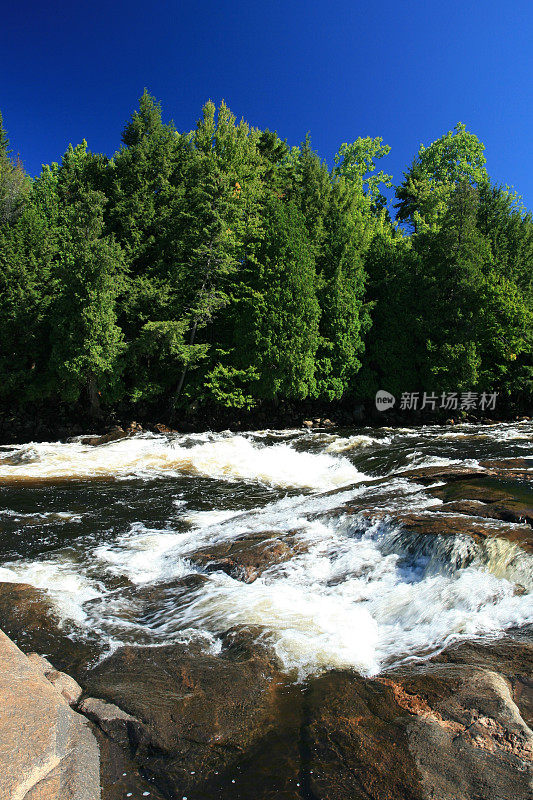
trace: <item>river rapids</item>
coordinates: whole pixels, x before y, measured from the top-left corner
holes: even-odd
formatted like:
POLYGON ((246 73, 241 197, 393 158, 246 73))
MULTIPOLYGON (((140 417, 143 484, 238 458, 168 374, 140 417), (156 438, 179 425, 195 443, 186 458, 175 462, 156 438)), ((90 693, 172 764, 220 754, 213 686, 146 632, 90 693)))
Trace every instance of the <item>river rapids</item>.
POLYGON ((533 424, 526 422, 488 426, 470 425, 361 429, 331 433, 296 430, 175 435, 143 434, 94 447, 81 438, 67 443, 34 443, 0 448, 0 581, 25 583, 47 591, 70 637, 100 642, 104 656, 123 644, 163 644, 194 641, 216 654, 227 631, 244 628, 272 647, 286 672, 299 680, 332 668, 351 668, 368 677, 407 659, 422 659, 458 639, 499 636, 509 627, 533 622, 533 556, 496 536, 485 548, 462 535, 414 538, 390 519, 396 512, 423 512, 441 503, 426 486, 402 477, 409 469, 440 465, 478 466, 483 459, 530 458, 533 424), (208 570, 193 556, 198 550, 263 532, 296 543, 291 559, 271 565, 249 584, 220 570, 208 570), (353 502, 377 510, 379 519, 348 510, 353 502))

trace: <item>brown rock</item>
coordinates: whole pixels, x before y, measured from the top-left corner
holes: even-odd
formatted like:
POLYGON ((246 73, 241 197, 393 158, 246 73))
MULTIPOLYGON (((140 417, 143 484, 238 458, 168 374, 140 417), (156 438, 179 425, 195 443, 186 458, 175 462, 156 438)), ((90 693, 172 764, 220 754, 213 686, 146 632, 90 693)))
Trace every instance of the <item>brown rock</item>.
POLYGON ((350 673, 331 672, 311 682, 306 695, 306 724, 303 737, 304 751, 304 796, 337 800, 366 800, 370 798, 374 800, 423 800, 425 796, 420 785, 420 777, 414 756, 410 752, 408 734, 401 722, 402 711, 395 700, 392 688, 378 681, 371 681, 350 673))
POLYGON ((471 800, 478 797, 484 800, 525 800, 531 797, 533 773, 533 734, 522 719, 504 677, 487 669, 455 664, 440 664, 408 669, 371 680, 344 673, 329 673, 311 683, 307 697, 307 717, 306 748, 307 758, 306 787, 310 796, 339 800, 347 798, 381 800, 471 800))
POLYGON ((277 725, 277 699, 280 676, 266 653, 257 649, 253 656, 239 660, 206 654, 199 649, 179 644, 160 647, 123 647, 87 674, 85 681, 86 688, 93 694, 104 698, 137 719, 135 758, 148 775, 152 776, 162 790, 181 797, 193 787, 200 788, 232 767, 277 725))
POLYGON ((68 673, 77 674, 78 669, 86 664, 98 654, 98 646, 80 642, 70 636, 72 632, 67 626, 61 626, 51 601, 46 592, 26 584, 0 582, 0 628, 20 647, 27 651, 35 651, 46 654, 52 663, 68 673))
POLYGON ((33 662, 26 657, 7 636, 0 632, 0 760, 2 797, 11 800, 99 800, 100 795, 98 746, 84 718, 73 712, 58 692, 53 688, 33 662))
POLYGON ((70 676, 63 672, 54 670, 45 673, 45 676, 52 685, 62 696, 70 706, 75 706, 82 695, 82 690, 78 683, 70 676))
POLYGON ((126 749, 135 738, 135 731, 140 725, 139 721, 134 717, 121 710, 117 705, 92 697, 86 697, 79 703, 77 710, 93 722, 112 740, 126 749))
POLYGON ((533 630, 530 625, 522 629, 513 631, 494 642, 465 641, 454 644, 432 658, 432 662, 454 663, 484 668, 502 674, 512 687, 513 699, 519 708, 522 717, 529 727, 533 727, 533 677, 532 673, 533 657, 533 630))
POLYGON ((456 513, 516 523, 525 523, 533 527, 533 506, 524 504, 514 500, 503 499, 499 501, 486 503, 479 501, 467 500, 445 503, 435 508, 436 511, 448 513, 456 513))
POLYGON ((84 444, 92 446, 97 446, 122 439, 129 435, 121 426, 116 426, 103 435, 84 439, 84 444))
POLYGON ((63 672, 56 670, 47 659, 35 653, 30 653, 27 658, 39 670, 66 701, 70 706, 75 706, 82 695, 82 690, 78 683, 70 676, 63 672))
POLYGON ((29 653, 27 656, 28 660, 44 675, 48 672, 54 671, 54 668, 50 661, 43 656, 36 653, 29 653))
POLYGON ((480 465, 490 470, 504 471, 509 470, 513 472, 519 472, 523 470, 533 469, 533 460, 524 458, 509 458, 507 459, 493 459, 481 461, 480 465))
POLYGON ((400 473, 401 477, 426 485, 439 481, 453 482, 476 477, 485 477, 491 473, 484 469, 472 467, 468 467, 460 465, 453 465, 426 467, 405 471, 400 473))
POLYGON ((153 426, 153 430, 159 433, 164 434, 168 434, 177 433, 178 431, 174 429, 167 426, 167 425, 160 423, 158 423, 153 426))
POLYGON ((281 540, 278 532, 267 531, 242 537, 234 540, 217 544, 210 548, 204 548, 195 552, 188 557, 192 562, 205 568, 207 572, 220 570, 237 579, 247 583, 252 583, 267 569, 274 564, 280 563, 288 560, 298 552, 302 552, 303 544, 298 543, 294 536, 288 535, 281 540))

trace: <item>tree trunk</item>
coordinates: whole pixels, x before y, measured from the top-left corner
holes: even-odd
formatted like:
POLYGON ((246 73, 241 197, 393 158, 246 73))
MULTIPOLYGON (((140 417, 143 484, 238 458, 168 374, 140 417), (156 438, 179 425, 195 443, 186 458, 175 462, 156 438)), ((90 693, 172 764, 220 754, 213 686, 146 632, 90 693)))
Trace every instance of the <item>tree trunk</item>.
POLYGON ((96 386, 96 382, 94 374, 90 374, 87 381, 87 391, 89 403, 89 414, 92 419, 100 419, 102 416, 98 392, 96 386))
MULTIPOLYGON (((185 363, 177 385, 171 401, 171 419, 173 419, 175 414, 176 406, 182 390, 187 372, 187 366, 185 363)), ((193 346, 198 325, 198 321, 195 321, 192 327, 189 339, 189 344, 193 346)))

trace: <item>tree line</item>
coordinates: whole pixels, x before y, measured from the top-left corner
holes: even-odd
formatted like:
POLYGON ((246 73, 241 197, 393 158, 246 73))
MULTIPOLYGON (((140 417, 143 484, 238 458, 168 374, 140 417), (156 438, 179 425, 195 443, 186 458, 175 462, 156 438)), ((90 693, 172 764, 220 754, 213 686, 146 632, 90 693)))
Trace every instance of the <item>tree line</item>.
POLYGON ((246 409, 286 401, 365 401, 381 388, 391 392, 493 390, 524 406, 533 396, 533 220, 514 191, 490 181, 482 143, 461 124, 427 147, 422 145, 395 192, 394 210, 389 210, 385 195, 393 179, 379 168, 390 149, 380 138, 363 137, 341 146, 330 170, 313 149, 308 135, 299 147, 290 147, 273 132, 238 123, 225 104, 207 103, 193 132, 180 133, 162 118, 161 106, 146 91, 123 131, 121 149, 111 158, 90 152, 84 140, 32 180, 12 153, 0 116, 0 405, 5 408, 60 405, 97 415, 110 408, 167 409, 170 415, 192 406, 246 409))

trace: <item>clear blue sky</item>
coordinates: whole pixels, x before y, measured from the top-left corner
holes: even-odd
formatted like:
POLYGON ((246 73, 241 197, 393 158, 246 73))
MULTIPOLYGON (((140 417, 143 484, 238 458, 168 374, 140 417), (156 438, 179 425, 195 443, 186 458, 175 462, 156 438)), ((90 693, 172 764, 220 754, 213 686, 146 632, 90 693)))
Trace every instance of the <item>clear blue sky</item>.
POLYGON ((145 85, 162 103, 165 119, 173 119, 179 130, 191 130, 206 99, 225 100, 237 117, 244 116, 251 124, 276 130, 291 144, 298 144, 309 129, 315 149, 331 164, 340 144, 362 135, 381 136, 393 149, 382 165, 399 182, 421 142, 429 143, 461 121, 485 143, 489 173, 497 180, 516 186, 528 207, 533 208, 532 132, 533 46, 533 3, 529 0, 441 0, 383 0, 379 3, 366 0, 258 2, 254 0, 183 2, 174 0, 87 2, 20 1, 3 6, 0 25, 0 106, 14 151, 19 151, 29 173, 36 174, 43 162, 59 160, 67 145, 86 138, 91 149, 111 155, 120 143, 120 134, 145 85))

